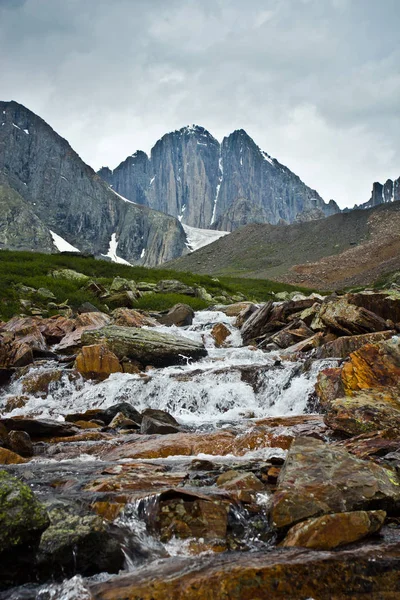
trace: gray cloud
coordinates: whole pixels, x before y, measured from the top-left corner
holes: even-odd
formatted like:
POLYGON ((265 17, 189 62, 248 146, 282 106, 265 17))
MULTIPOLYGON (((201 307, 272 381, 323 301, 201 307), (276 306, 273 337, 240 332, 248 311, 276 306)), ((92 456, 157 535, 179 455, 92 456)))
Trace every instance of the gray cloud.
POLYGON ((317 189, 327 199, 333 197, 343 206, 368 200, 372 181, 400 176, 398 100, 400 96, 400 48, 397 42, 400 17, 398 0, 382 0, 378 3, 361 0, 249 0, 245 5, 239 0, 73 0, 0 0, 0 63, 2 99, 16 99, 47 120, 94 169, 106 164, 113 167, 138 148, 148 150, 163 133, 193 122, 206 126, 219 140, 236 128, 243 128, 267 151, 300 175, 306 183, 317 189))

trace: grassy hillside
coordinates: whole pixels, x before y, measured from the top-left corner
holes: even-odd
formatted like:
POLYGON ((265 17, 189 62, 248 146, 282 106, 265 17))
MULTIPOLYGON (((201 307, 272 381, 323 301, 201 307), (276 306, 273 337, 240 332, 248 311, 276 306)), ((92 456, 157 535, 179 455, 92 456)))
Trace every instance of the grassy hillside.
POLYGON ((179 270, 247 278, 269 278, 307 287, 323 289, 370 284, 384 274, 400 269, 400 202, 365 210, 358 210, 335 215, 325 219, 286 226, 282 225, 249 225, 192 254, 168 263, 168 267, 179 270))
MULTIPOLYGON (((142 267, 130 267, 88 257, 65 253, 57 254, 45 254, 0 250, 0 318, 4 319, 9 318, 20 311, 21 286, 38 289, 43 288, 50 291, 55 297, 54 304, 66 303, 74 309, 86 301, 90 301, 101 310, 105 309, 104 301, 92 294, 81 282, 52 278, 51 271, 66 268, 85 274, 105 287, 110 286, 113 278, 117 276, 139 282, 156 283, 163 279, 176 279, 189 286, 202 286, 215 297, 224 293, 231 295, 240 294, 256 301, 266 300, 273 292, 298 290, 290 285, 277 283, 266 280, 247 280, 224 277, 218 279, 208 276, 162 269, 150 269, 142 267)), ((138 300, 138 308, 153 310, 164 310, 178 302, 186 302, 192 305, 194 309, 204 308, 208 304, 199 298, 175 294, 150 294, 138 300)), ((40 304, 40 298, 36 297, 34 302, 40 304)))

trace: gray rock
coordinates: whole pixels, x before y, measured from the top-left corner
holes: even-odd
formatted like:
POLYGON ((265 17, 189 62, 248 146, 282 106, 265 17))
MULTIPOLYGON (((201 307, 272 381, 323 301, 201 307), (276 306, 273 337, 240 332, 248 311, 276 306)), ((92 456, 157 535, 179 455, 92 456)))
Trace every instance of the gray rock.
POLYGON ((207 355, 207 351, 202 344, 193 341, 179 336, 163 334, 159 332, 135 328, 114 326, 108 326, 97 330, 85 331, 82 335, 82 345, 89 345, 97 343, 101 340, 120 359, 126 358, 138 361, 144 365, 162 366, 186 363, 187 360, 196 360, 207 355))
POLYGON ((194 310, 188 305, 180 303, 175 305, 170 309, 166 315, 164 315, 158 319, 161 324, 169 326, 175 325, 180 327, 187 326, 191 325, 193 321, 194 315, 194 310))

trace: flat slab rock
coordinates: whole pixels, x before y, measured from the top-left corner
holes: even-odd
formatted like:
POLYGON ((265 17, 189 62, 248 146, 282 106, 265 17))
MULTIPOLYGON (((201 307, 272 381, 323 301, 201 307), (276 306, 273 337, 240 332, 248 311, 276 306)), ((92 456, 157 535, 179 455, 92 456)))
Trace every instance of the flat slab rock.
POLYGON ((161 333, 155 331, 128 327, 108 326, 97 330, 87 331, 82 334, 82 343, 86 345, 95 344, 100 342, 105 344, 119 359, 126 358, 138 361, 145 365, 162 366, 177 364, 185 364, 187 360, 197 360, 207 355, 204 345, 180 336, 161 333))
POLYGON ((38 419, 19 417, 15 417, 13 418, 6 418, 0 419, 0 424, 4 425, 8 431, 16 430, 17 431, 25 431, 33 438, 37 437, 66 436, 72 436, 80 431, 70 423, 61 422, 49 419, 38 419))
POLYGON ((303 600, 313 598, 320 600, 393 599, 398 598, 400 575, 400 542, 386 545, 369 545, 352 550, 328 552, 292 549, 246 554, 242 553, 221 555, 203 558, 181 558, 159 561, 157 566, 152 565, 135 573, 115 577, 106 582, 91 584, 90 589, 93 600, 114 600, 118 598, 129 600, 162 600, 169 598, 176 600, 303 600))
POLYGON ((324 514, 346 512, 355 510, 382 509, 390 511, 400 503, 400 482, 394 472, 373 463, 357 459, 346 451, 312 438, 297 438, 293 443, 279 477, 277 490, 274 495, 271 515, 273 524, 278 528, 285 528, 311 517, 316 517, 324 514))

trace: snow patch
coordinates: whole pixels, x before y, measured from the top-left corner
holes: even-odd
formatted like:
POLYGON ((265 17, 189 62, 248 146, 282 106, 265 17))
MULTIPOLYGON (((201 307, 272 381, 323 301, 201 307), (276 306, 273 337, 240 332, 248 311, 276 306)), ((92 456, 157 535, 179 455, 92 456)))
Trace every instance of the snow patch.
POLYGON ((194 251, 199 249, 229 234, 231 232, 223 231, 217 231, 213 230, 196 228, 185 225, 182 225, 187 237, 187 246, 189 250, 194 251))
POLYGON ((272 166, 276 166, 275 165, 273 161, 275 160, 266 153, 267 152, 262 151, 262 155, 264 159, 265 160, 271 164, 272 166))
POLYGON ((219 196, 220 189, 223 178, 223 169, 222 156, 220 156, 219 161, 219 180, 216 189, 216 193, 214 201, 213 211, 211 220, 210 225, 211 225, 215 222, 216 214, 217 203, 219 196))
POLYGON ((29 135, 29 130, 27 129, 22 130, 28 135, 29 135))
POLYGON ((16 128, 20 130, 22 129, 17 125, 15 123, 11 124, 16 128))
POLYGON ((144 248, 143 248, 141 253, 140 258, 143 259, 146 253, 146 249, 144 248))
POLYGON ((155 176, 153 176, 150 181, 150 184, 151 186, 154 181, 155 179, 155 176))
POLYGON ((75 247, 68 242, 60 236, 54 232, 50 230, 50 233, 53 239, 53 242, 57 249, 61 252, 65 251, 72 252, 80 252, 80 250, 75 247))
POLYGON ((131 266, 131 263, 122 258, 117 256, 117 251, 118 243, 116 237, 116 233, 113 233, 110 240, 108 252, 106 255, 102 254, 102 256, 110 258, 113 262, 126 265, 131 266))
MULTIPOLYGON (((125 202, 128 203, 136 205, 138 204, 126 198, 119 194, 109 186, 110 191, 111 191, 117 196, 125 202)), ((128 264, 130 264, 129 262, 128 264)))

